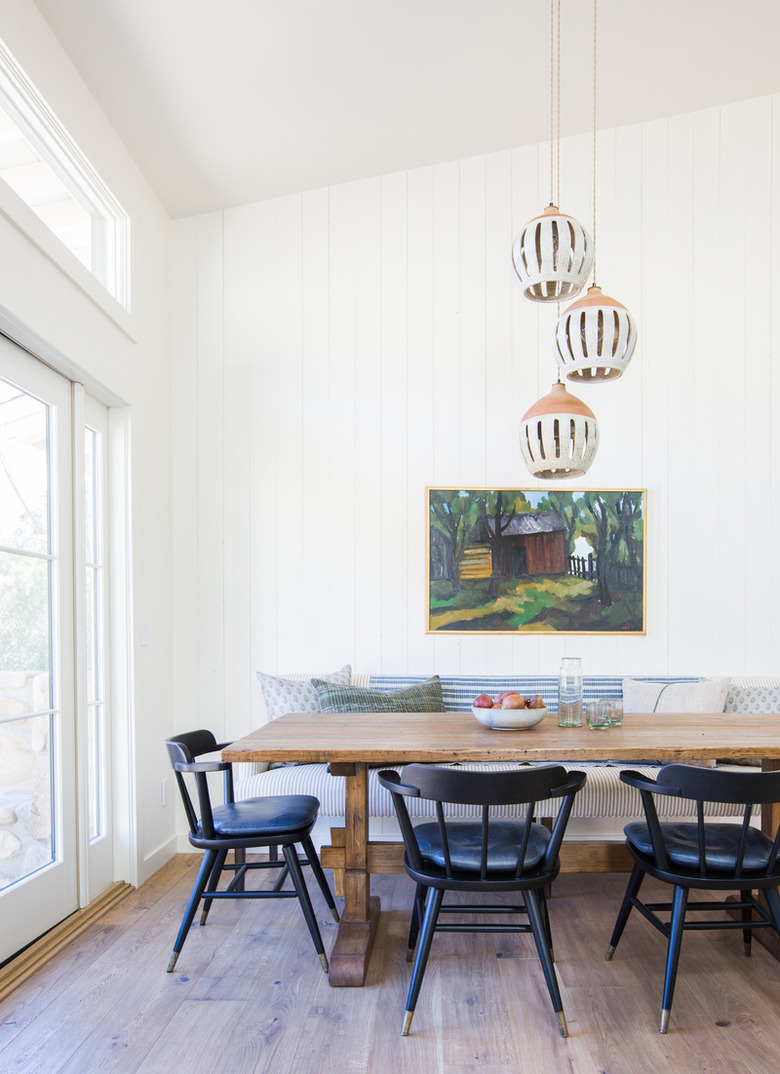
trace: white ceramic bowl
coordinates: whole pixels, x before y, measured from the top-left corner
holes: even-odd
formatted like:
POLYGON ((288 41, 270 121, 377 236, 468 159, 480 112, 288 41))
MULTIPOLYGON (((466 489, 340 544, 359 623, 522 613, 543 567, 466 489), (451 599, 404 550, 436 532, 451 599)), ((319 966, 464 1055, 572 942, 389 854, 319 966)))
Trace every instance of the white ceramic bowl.
POLYGON ((501 730, 521 730, 530 728, 540 723, 547 714, 547 707, 537 708, 511 709, 472 707, 472 712, 479 722, 489 728, 501 730))

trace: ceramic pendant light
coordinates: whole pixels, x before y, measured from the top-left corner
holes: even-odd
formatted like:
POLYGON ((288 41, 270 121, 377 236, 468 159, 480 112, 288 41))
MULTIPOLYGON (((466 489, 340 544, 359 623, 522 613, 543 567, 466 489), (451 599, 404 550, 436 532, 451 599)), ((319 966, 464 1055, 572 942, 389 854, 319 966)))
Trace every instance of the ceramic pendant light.
POLYGON ((532 476, 545 480, 569 479, 583 476, 589 468, 597 452, 599 436, 598 423, 591 409, 575 396, 570 395, 562 383, 556 382, 548 395, 541 398, 527 411, 522 420, 520 432, 520 445, 525 464, 532 476))
POLYGON ((570 306, 558 320, 554 337, 554 352, 556 361, 562 373, 568 380, 576 382, 602 382, 616 379, 621 376, 630 361, 636 345, 637 329, 632 315, 620 302, 602 293, 601 288, 594 284, 588 289, 587 294, 570 306))

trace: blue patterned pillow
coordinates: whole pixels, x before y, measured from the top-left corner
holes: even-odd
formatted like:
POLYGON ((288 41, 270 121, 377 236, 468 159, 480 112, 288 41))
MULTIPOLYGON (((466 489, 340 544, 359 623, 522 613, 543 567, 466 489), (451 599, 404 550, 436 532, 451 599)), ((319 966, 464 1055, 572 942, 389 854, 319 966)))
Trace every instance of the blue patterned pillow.
MULTIPOLYGON (((322 711, 317 690, 313 684, 313 679, 306 678, 296 679, 272 676, 258 671, 258 675, 269 720, 273 720, 289 712, 314 713, 322 711)), ((340 671, 327 675, 318 676, 317 681, 343 685, 348 685, 351 681, 351 665, 346 665, 340 671)))

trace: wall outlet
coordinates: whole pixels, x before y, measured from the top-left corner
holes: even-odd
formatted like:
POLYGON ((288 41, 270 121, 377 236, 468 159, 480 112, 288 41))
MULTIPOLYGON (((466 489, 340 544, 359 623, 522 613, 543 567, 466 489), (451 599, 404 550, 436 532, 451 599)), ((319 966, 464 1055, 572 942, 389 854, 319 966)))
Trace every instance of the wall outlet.
POLYGON ((162 779, 161 784, 161 805, 165 808, 168 804, 168 779, 162 779))

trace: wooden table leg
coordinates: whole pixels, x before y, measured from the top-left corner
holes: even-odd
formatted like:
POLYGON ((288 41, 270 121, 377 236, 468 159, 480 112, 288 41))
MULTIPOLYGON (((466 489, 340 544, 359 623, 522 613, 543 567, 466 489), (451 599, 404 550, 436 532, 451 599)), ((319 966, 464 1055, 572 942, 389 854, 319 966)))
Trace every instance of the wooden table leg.
MULTIPOLYGON (((754 939, 759 943, 777 959, 780 960, 780 940, 773 929, 759 929, 754 932, 754 939)), ((780 820, 778 805, 773 804, 768 806, 763 806, 761 820, 762 832, 773 839, 780 820)), ((777 771, 780 767, 780 761, 763 759, 762 764, 762 771, 777 771)), ((765 906, 765 900, 762 892, 757 892, 757 900, 765 906)))
POLYGON ((368 788, 367 765, 358 763, 353 765, 331 765, 332 775, 345 775, 345 834, 344 907, 335 943, 330 956, 329 984, 335 987, 359 987, 364 984, 368 960, 379 917, 380 899, 370 895, 370 878, 367 867, 368 821, 368 788))

